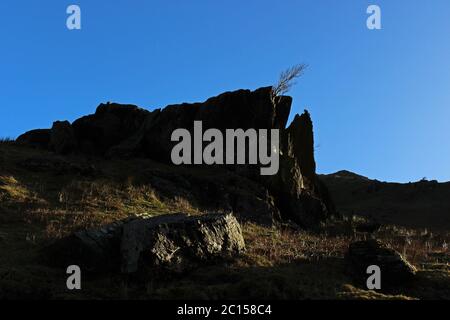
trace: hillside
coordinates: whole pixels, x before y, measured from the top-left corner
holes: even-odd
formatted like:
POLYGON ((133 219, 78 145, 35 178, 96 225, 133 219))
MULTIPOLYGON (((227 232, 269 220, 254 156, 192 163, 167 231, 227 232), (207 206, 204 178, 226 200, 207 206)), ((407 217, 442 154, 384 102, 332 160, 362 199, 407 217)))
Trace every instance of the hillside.
MULTIPOLYGON (((64 299, 83 298, 120 299, 141 298, 164 299, 168 298, 207 299, 224 298, 228 299, 259 298, 288 299, 376 299, 449 298, 450 276, 447 257, 441 243, 450 241, 449 235, 439 234, 432 235, 416 230, 387 226, 377 231, 376 236, 404 253, 421 270, 415 287, 380 293, 369 291, 354 281, 344 258, 349 244, 357 238, 365 238, 364 233, 355 236, 355 229, 363 220, 330 221, 314 232, 291 229, 266 227, 254 223, 241 221, 247 248, 245 254, 234 262, 205 266, 182 275, 154 278, 144 275, 134 277, 122 276, 111 273, 88 277, 81 292, 75 293, 66 291, 64 273, 60 269, 47 266, 41 259, 42 250, 48 243, 65 236, 74 231, 101 226, 136 214, 157 215, 168 213, 186 212, 192 215, 202 214, 203 209, 189 196, 171 195, 145 181, 151 181, 151 171, 160 175, 173 173, 173 169, 149 160, 140 159, 124 161, 120 160, 84 159, 74 156, 62 157, 49 152, 15 146, 11 143, 1 143, 0 148, 1 173, 0 178, 0 249, 3 254, 0 264, 0 297, 9 299, 20 298, 41 298, 64 299)), ((178 172, 182 175, 191 171, 180 168, 178 172)))
POLYGON ((327 175, 320 175, 320 179, 327 185, 333 197, 334 202, 337 208, 342 214, 349 215, 354 214, 370 218, 382 224, 393 224, 407 227, 424 228, 435 230, 446 231, 450 230, 450 182, 444 183, 424 180, 405 184, 382 182, 365 177, 346 171, 342 171, 327 175))
POLYGON ((71 122, 58 120, 51 128, 28 131, 14 141, 0 140, 0 299, 411 299, 450 299, 450 278, 448 245, 450 238, 448 226, 432 232, 425 228, 444 223, 432 217, 411 223, 406 215, 395 214, 391 219, 380 201, 388 201, 402 212, 409 212, 416 197, 433 208, 439 205, 445 208, 448 199, 440 198, 447 187, 421 182, 404 191, 349 173, 341 173, 328 177, 317 177, 314 156, 313 124, 308 112, 295 116, 293 122, 287 127, 292 98, 284 96, 275 107, 270 100, 271 87, 254 90, 244 90, 225 93, 201 103, 174 105, 152 111, 129 105, 101 104, 94 113, 71 122), (192 130, 193 121, 202 120, 205 128, 280 128, 279 171, 273 176, 259 176, 260 165, 173 165, 170 159, 172 129, 192 130), (388 279, 406 279, 396 283, 383 283, 383 290, 368 290, 365 281, 367 265, 381 264, 388 279), (69 263, 79 265, 83 271, 83 290, 71 292, 66 286, 66 269, 69 263), (424 199, 442 188, 431 205, 424 199))

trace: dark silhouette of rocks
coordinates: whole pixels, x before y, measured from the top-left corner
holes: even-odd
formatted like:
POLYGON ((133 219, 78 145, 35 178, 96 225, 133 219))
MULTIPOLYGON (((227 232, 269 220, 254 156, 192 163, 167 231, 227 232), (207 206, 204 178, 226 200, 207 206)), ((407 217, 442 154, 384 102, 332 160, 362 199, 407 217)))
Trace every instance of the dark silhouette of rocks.
POLYGON ((58 121, 53 123, 52 130, 51 128, 50 135, 49 148, 59 154, 67 154, 73 151, 77 146, 77 141, 74 130, 70 123, 67 121, 62 122, 58 121))
POLYGON ((304 227, 313 227, 330 215, 334 213, 334 208, 325 186, 318 181, 315 173, 313 126, 309 113, 305 111, 302 115, 296 115, 294 121, 286 128, 292 102, 292 98, 287 96, 280 97, 275 107, 271 100, 271 87, 264 87, 254 91, 246 90, 225 93, 201 103, 170 105, 163 109, 157 109, 151 112, 132 105, 123 105, 111 103, 100 105, 94 114, 80 118, 71 125, 67 122, 55 122, 51 130, 25 133, 16 140, 20 143, 45 148, 62 154, 73 153, 106 157, 146 157, 163 163, 172 164, 170 157, 172 148, 176 143, 171 141, 171 135, 174 130, 184 128, 192 132, 194 121, 202 121, 203 129, 215 128, 224 132, 227 129, 280 129, 280 169, 276 176, 260 176, 258 165, 227 165, 227 169, 254 181, 268 190, 268 199, 273 199, 276 210, 271 210, 272 220, 290 220, 304 227))
POLYGON ((114 223, 100 229, 77 232, 48 246, 43 252, 45 256, 49 257, 51 264, 64 267, 71 264, 76 264, 84 270, 92 272, 119 271, 126 273, 133 273, 147 268, 165 271, 182 272, 193 268, 198 265, 236 257, 246 249, 240 226, 235 217, 230 214, 209 214, 201 216, 191 217, 181 214, 175 214, 148 218, 136 218, 114 223))
POLYGON ((26 145, 32 147, 47 149, 49 147, 50 139, 50 130, 48 129, 37 129, 26 132, 16 139, 16 143, 26 145))
POLYGON ((386 287, 386 285, 404 285, 409 283, 413 280, 417 270, 396 251, 388 247, 379 240, 371 239, 369 240, 355 242, 350 244, 347 257, 357 277, 361 279, 367 279, 368 276, 366 272, 369 266, 373 265, 380 266, 382 287, 386 287))
MULTIPOLYGON (((73 150, 86 154, 99 155, 104 156, 109 154, 113 148, 119 146, 138 133, 149 116, 154 113, 137 107, 132 105, 108 104, 101 104, 97 109, 95 114, 86 116, 74 121, 72 125, 77 139, 78 150, 73 150)), ((138 153, 136 149, 131 152, 138 153)))

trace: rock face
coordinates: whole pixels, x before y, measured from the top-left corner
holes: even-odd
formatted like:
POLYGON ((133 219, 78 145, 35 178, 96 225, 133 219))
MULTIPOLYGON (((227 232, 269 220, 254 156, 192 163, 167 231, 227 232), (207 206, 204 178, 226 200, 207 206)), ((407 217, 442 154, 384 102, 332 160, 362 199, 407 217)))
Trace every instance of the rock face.
POLYGON ((384 244, 377 240, 371 239, 371 240, 355 242, 350 244, 347 256, 348 261, 350 262, 356 274, 360 278, 367 278, 367 268, 372 265, 376 265, 380 267, 381 271, 381 280, 382 284, 396 285, 405 284, 413 280, 417 270, 397 252, 393 249, 389 248, 384 244))
POLYGON ((191 217, 181 214, 149 218, 131 219, 109 225, 97 230, 91 230, 78 232, 64 239, 57 241, 46 249, 45 255, 52 259, 51 263, 65 267, 72 264, 78 265, 84 270, 92 272, 119 271, 126 273, 133 273, 138 271, 142 268, 151 268, 181 272, 196 266, 200 263, 216 261, 235 257, 245 250, 245 245, 240 226, 235 217, 230 214, 210 214, 202 216, 191 217))
MULTIPOLYGON (((212 128, 218 129, 223 132, 227 129, 280 129, 280 166, 278 174, 274 176, 260 176, 258 165, 227 165, 225 168, 253 181, 265 188, 277 208, 272 219, 290 220, 304 227, 313 227, 335 211, 326 189, 318 180, 315 172, 313 127, 309 112, 296 116, 293 122, 286 128, 292 102, 292 97, 280 97, 278 104, 274 106, 271 99, 271 87, 264 87, 254 91, 246 90, 225 93, 201 103, 173 105, 150 112, 131 105, 101 104, 93 115, 86 116, 75 121, 72 125, 58 122, 53 127, 46 147, 54 150, 59 153, 75 152, 110 157, 131 157, 135 156, 146 157, 164 163, 171 164, 171 152, 176 143, 171 141, 171 135, 174 130, 182 128, 192 132, 194 121, 202 121, 203 131, 212 128)), ((20 139, 25 143, 30 140, 31 134, 26 134, 20 139)), ((45 139, 41 139, 41 146, 45 144, 45 139)))
POLYGON ((72 124, 79 147, 79 152, 87 154, 102 155, 107 155, 111 148, 119 145, 131 137, 139 131, 150 112, 139 108, 133 105, 129 105, 109 104, 101 104, 93 115, 88 115, 77 120, 72 124))
POLYGON ((68 121, 58 121, 54 122, 50 133, 50 137, 49 148, 59 154, 67 154, 72 152, 76 149, 77 143, 76 136, 75 138, 75 133, 71 125, 68 121))
POLYGON ((233 172, 226 170, 221 170, 205 167, 196 168, 196 171, 186 170, 183 168, 173 167, 172 170, 162 170, 151 168, 147 168, 140 176, 144 184, 151 185, 157 194, 165 198, 181 198, 192 204, 197 208, 204 212, 233 212, 236 217, 241 221, 250 222, 269 227, 273 225, 274 221, 281 221, 280 212, 275 203, 275 199, 263 185, 233 172))
POLYGON ((50 140, 50 130, 48 129, 36 129, 27 132, 19 136, 16 140, 17 143, 33 147, 42 148, 48 148, 48 147, 50 140))
POLYGON ((301 116, 296 115, 290 126, 283 132, 281 146, 282 154, 280 158, 280 169, 278 174, 272 178, 270 189, 277 200, 277 205, 284 217, 289 219, 305 227, 313 227, 325 219, 334 212, 334 208, 330 198, 325 187, 321 185, 316 176, 316 166, 314 158, 314 149, 313 126, 309 113, 306 110, 301 116))
POLYGON ((179 272, 190 268, 200 262, 210 261, 219 258, 230 258, 243 252, 245 245, 240 226, 236 219, 231 215, 215 214, 205 216, 201 218, 195 217, 188 217, 181 215, 169 215, 146 220, 136 220, 124 225, 121 244, 122 272, 131 273, 138 271, 140 264, 159 267, 179 272))

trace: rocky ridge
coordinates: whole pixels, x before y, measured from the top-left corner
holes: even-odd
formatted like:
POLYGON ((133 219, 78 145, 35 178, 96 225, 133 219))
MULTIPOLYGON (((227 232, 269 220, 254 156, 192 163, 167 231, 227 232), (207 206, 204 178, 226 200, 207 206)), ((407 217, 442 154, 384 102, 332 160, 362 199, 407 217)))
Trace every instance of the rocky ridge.
POLYGON ((334 207, 326 189, 316 177, 314 151, 313 125, 309 114, 306 110, 302 115, 296 115, 292 123, 286 128, 293 98, 285 96, 280 98, 278 104, 274 106, 271 100, 271 87, 264 87, 254 91, 246 90, 225 93, 201 103, 170 105, 163 109, 157 109, 151 112, 132 105, 109 104, 101 104, 94 114, 79 118, 71 124, 67 121, 54 123, 52 129, 35 130, 25 133, 17 139, 17 143, 43 148, 62 154, 74 153, 111 158, 118 157, 145 157, 171 165, 170 154, 175 143, 171 141, 171 134, 175 129, 184 128, 192 131, 194 121, 202 121, 204 130, 215 128, 223 131, 227 129, 280 129, 280 169, 275 176, 260 176, 258 166, 252 165, 227 166, 227 169, 253 181, 265 188, 277 210, 271 210, 272 221, 292 221, 303 227, 313 227, 334 213, 334 207))

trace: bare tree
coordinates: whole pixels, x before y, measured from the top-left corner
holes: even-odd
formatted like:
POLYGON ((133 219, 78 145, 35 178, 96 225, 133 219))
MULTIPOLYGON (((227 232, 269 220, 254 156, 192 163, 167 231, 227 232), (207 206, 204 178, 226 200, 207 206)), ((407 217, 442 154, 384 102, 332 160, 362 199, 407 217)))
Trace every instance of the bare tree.
POLYGON ((292 86, 296 84, 295 80, 304 74, 305 70, 306 70, 307 66, 306 64, 298 64, 286 70, 281 73, 277 84, 272 87, 271 96, 272 103, 275 108, 279 102, 279 97, 287 93, 292 87, 292 86))

